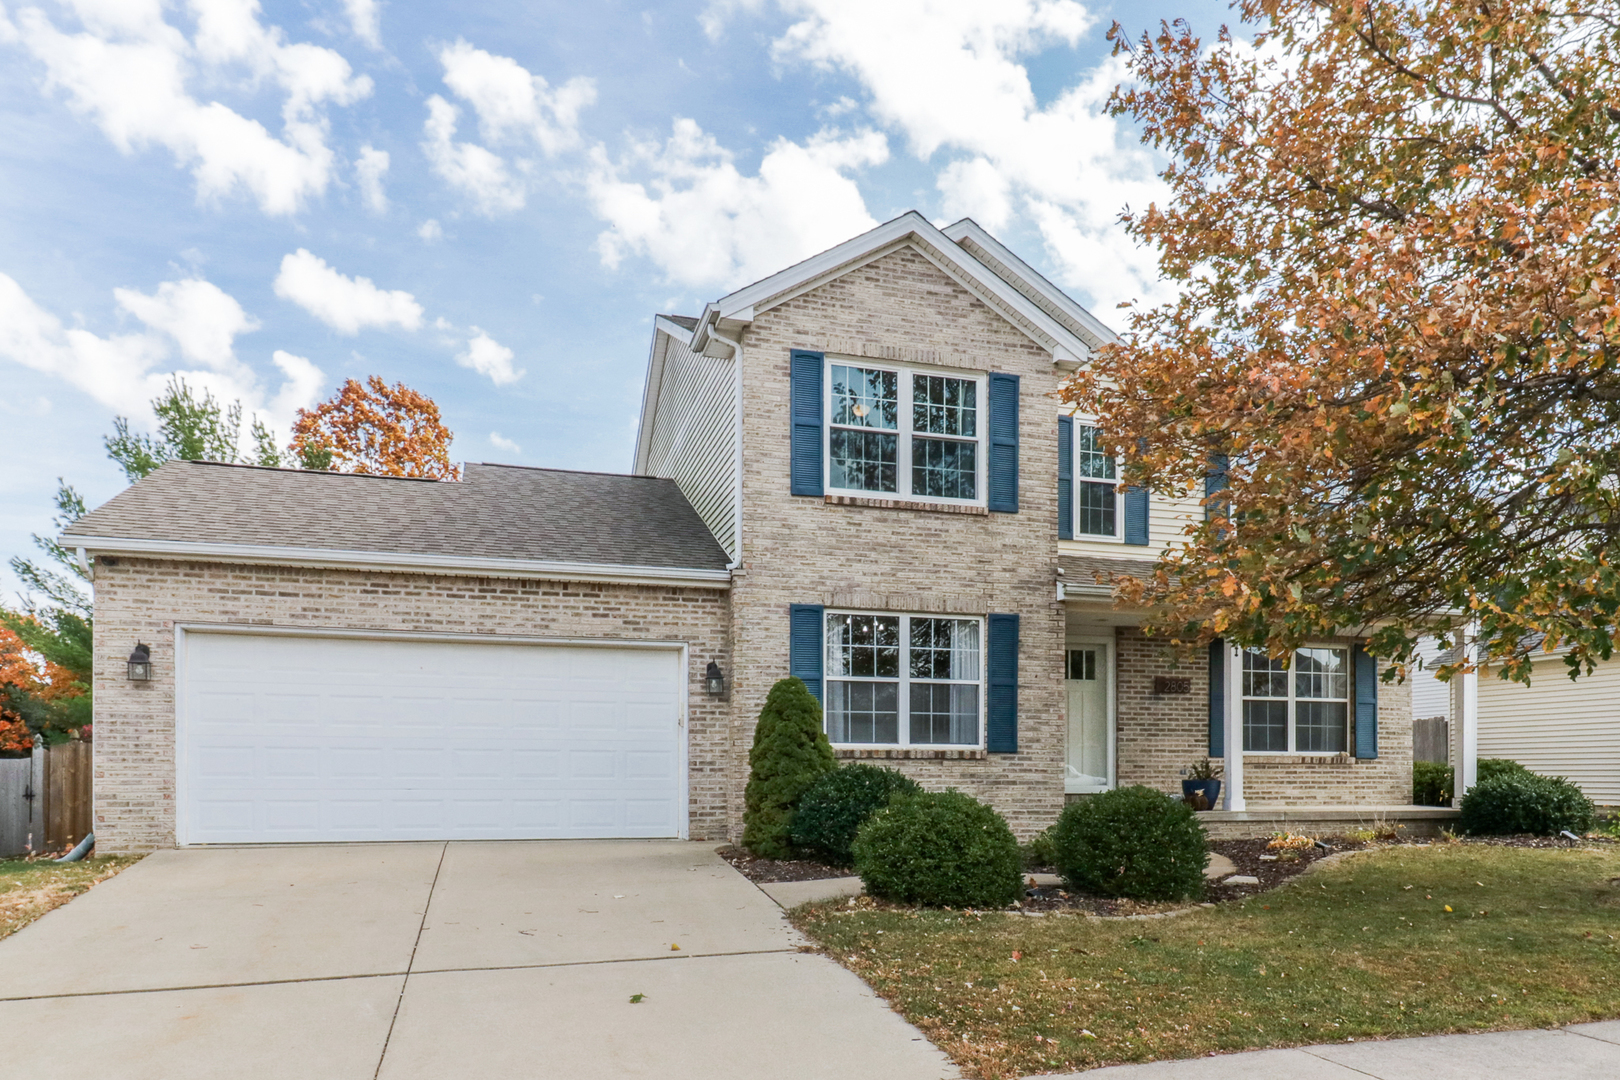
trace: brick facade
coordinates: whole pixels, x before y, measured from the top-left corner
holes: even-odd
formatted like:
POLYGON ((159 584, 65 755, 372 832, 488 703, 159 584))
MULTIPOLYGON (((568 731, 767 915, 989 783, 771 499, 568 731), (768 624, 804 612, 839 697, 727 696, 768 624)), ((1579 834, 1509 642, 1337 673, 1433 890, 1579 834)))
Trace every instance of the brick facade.
POLYGON ((95 564, 96 631, 95 828, 99 852, 119 853, 171 846, 175 843, 175 627, 180 624, 389 631, 688 642, 689 648, 689 832, 694 839, 724 839, 729 791, 740 790, 724 705, 702 693, 702 674, 710 658, 729 663, 727 593, 721 590, 215 564, 102 556, 95 564), (125 658, 136 639, 152 646, 153 681, 133 684, 125 676, 125 658))
MULTIPOLYGON (((744 333, 743 547, 732 595, 736 646, 733 723, 740 752, 751 744, 754 722, 772 683, 788 674, 788 604, 796 603, 900 613, 975 615, 1020 614, 1018 754, 913 753, 884 761, 932 788, 954 787, 995 804, 1022 837, 1051 824, 1062 807, 1065 730, 1061 661, 1065 618, 1056 597, 1056 447, 1052 395, 1059 383, 1050 355, 913 249, 902 248, 757 316, 744 333), (1020 375, 1020 506, 1018 514, 946 512, 898 507, 875 500, 793 497, 789 485, 789 355, 797 347, 850 357, 1020 375)), ((741 832, 741 790, 732 807, 732 829, 741 832)))
MULTIPOLYGON (((1182 770, 1208 753, 1208 665, 1204 656, 1180 657, 1167 645, 1148 638, 1135 628, 1120 628, 1116 633, 1118 656, 1117 720, 1118 778, 1121 785, 1142 784, 1179 795, 1182 770), (1160 696, 1153 693, 1156 674, 1189 677, 1192 691, 1187 695, 1160 696)), ((1389 806, 1410 804, 1412 751, 1410 685, 1379 682, 1378 758, 1359 760, 1349 756, 1245 754, 1244 759, 1244 795, 1250 807, 1351 806, 1389 806)))

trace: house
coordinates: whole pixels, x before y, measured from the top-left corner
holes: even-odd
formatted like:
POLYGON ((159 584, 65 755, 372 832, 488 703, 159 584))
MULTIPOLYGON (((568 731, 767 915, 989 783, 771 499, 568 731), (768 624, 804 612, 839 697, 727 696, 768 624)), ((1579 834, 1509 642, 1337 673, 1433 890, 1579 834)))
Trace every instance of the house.
POLYGON ((1142 634, 1142 613, 1114 606, 1110 575, 1144 568, 1201 508, 1200 494, 1116 490, 1116 469, 1083 416, 1071 416, 1054 396, 1064 377, 1111 337, 1106 327, 970 220, 942 230, 912 212, 685 316, 656 318, 632 477, 470 464, 459 483, 171 463, 70 527, 63 541, 93 559, 97 606, 97 838, 111 851, 193 843, 388 839, 667 836, 720 840, 739 836, 753 723, 773 682, 795 674, 820 698, 838 757, 883 762, 933 787, 956 787, 993 803, 1023 836, 1051 824, 1066 800, 1126 783, 1177 791, 1183 768, 1241 735, 1246 750, 1227 761, 1227 803, 1206 818, 1216 833, 1268 832, 1402 812, 1419 824, 1452 811, 1410 808, 1411 688, 1382 682, 1357 637, 1322 639, 1282 662, 1221 647, 1189 659, 1142 634), (151 650, 150 679, 128 679, 126 657, 138 642, 151 650))

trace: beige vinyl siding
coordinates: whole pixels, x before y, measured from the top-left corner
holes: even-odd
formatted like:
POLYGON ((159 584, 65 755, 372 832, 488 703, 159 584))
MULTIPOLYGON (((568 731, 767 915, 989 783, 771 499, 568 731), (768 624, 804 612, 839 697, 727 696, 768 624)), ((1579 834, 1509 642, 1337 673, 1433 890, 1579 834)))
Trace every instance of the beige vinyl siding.
POLYGON ((1541 774, 1567 776, 1598 804, 1620 805, 1620 659, 1600 664, 1592 674, 1571 682, 1561 658, 1552 657, 1536 662, 1531 686, 1498 679, 1494 672, 1482 673, 1479 681, 1478 754, 1480 758, 1510 758, 1541 774))
POLYGON ((681 342, 664 334, 665 355, 654 427, 650 435, 646 471, 650 475, 673 479, 726 552, 736 559, 734 449, 735 445, 734 372, 733 361, 696 354, 681 342))
MULTIPOLYGON (((1175 497, 1151 493, 1149 500, 1149 544, 1145 546, 1128 545, 1119 540, 1079 538, 1059 542, 1059 555, 1086 555, 1119 558, 1157 557, 1169 543, 1184 538, 1187 524, 1194 520, 1201 520, 1203 511, 1199 497, 1175 497)), ((1119 513, 1123 514, 1123 493, 1119 498, 1119 513)))
POLYGON ((1440 649, 1438 638, 1423 638, 1419 643, 1418 654, 1423 662, 1423 670, 1417 670, 1415 665, 1409 670, 1414 718, 1449 717, 1451 712, 1451 684, 1442 682, 1434 676, 1433 670, 1441 661, 1444 650, 1440 649))

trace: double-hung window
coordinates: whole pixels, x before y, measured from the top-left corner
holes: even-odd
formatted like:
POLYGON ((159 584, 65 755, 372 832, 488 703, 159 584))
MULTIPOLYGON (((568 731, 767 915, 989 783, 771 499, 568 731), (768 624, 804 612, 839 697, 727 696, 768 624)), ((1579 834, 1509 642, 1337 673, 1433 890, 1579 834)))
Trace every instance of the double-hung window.
POLYGON ((1342 753, 1347 750, 1350 707, 1350 654, 1347 648, 1312 646, 1296 650, 1291 657, 1276 660, 1262 650, 1246 649, 1242 655, 1243 742, 1245 752, 1342 753))
POLYGON ((826 614, 825 721, 829 741, 837 745, 902 747, 911 746, 981 746, 983 688, 982 619, 883 614, 830 612, 826 614))
POLYGON ((1074 426, 1073 462, 1075 520, 1074 533, 1076 537, 1116 539, 1120 536, 1120 516, 1116 488, 1118 484, 1115 459, 1106 452, 1100 441, 1098 428, 1077 422, 1074 426))
POLYGON ((947 375, 928 371, 858 365, 834 361, 829 364, 828 489, 927 501, 983 503, 983 377, 947 375))

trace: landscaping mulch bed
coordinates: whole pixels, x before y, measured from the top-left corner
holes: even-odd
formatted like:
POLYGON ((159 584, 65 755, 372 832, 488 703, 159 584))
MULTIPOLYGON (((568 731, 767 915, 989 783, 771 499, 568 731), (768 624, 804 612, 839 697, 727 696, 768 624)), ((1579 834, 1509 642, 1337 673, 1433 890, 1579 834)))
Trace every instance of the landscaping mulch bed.
POLYGON ((758 857, 740 847, 728 846, 716 849, 718 854, 753 883, 794 882, 852 876, 853 870, 846 867, 837 867, 809 860, 777 860, 758 857))

